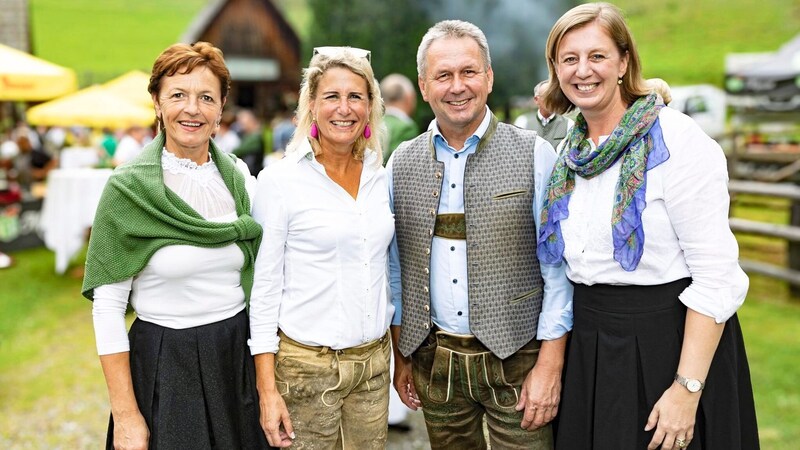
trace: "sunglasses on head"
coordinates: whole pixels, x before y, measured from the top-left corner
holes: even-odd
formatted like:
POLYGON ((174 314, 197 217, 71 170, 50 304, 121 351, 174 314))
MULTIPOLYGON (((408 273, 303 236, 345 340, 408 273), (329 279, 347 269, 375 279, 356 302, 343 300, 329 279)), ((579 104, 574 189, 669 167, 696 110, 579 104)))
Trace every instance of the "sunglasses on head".
POLYGON ((371 62, 371 51, 359 48, 344 46, 324 46, 322 47, 314 47, 312 56, 319 54, 331 57, 339 55, 346 51, 351 53, 356 56, 365 58, 369 62, 371 62))

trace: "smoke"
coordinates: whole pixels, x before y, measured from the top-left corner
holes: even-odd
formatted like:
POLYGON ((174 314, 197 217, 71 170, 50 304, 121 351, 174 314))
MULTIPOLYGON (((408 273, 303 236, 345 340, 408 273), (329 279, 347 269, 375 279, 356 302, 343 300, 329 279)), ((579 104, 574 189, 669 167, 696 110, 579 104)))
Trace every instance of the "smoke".
POLYGON ((495 80, 493 91, 489 99, 490 105, 507 107, 509 99, 514 96, 532 96, 533 88, 537 82, 547 77, 547 68, 544 57, 544 49, 547 37, 552 26, 559 17, 572 6, 572 2, 564 0, 432 0, 423 3, 429 18, 434 22, 447 19, 458 19, 468 21, 481 28, 488 40, 495 80))

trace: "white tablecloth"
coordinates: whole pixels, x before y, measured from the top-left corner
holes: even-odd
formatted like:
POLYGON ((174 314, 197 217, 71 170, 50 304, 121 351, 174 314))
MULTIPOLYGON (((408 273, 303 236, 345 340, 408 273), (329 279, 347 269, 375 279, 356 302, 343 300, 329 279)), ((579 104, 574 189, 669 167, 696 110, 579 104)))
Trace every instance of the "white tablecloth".
POLYGON ((97 166, 100 161, 98 150, 92 148, 78 147, 70 147, 62 150, 60 154, 60 168, 65 169, 92 168, 91 167, 97 166))
POLYGON ((104 187, 112 172, 112 169, 57 169, 50 172, 47 179, 47 191, 43 204, 39 225, 47 248, 55 252, 55 269, 58 274, 64 273, 70 261, 81 249, 85 243, 86 231, 91 227, 97 206, 104 187))

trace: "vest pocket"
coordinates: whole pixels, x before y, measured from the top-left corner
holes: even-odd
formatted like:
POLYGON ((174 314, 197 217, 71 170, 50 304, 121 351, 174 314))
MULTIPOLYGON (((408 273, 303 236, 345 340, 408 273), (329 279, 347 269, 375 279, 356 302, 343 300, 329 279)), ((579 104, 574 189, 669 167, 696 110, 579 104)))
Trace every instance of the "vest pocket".
POLYGON ((517 190, 501 193, 493 196, 492 199, 495 200, 500 200, 512 197, 523 195, 528 193, 528 189, 523 189, 521 190, 517 190))
POLYGON ((541 287, 537 287, 530 291, 521 294, 509 300, 509 304, 517 304, 530 299, 541 293, 542 289, 541 287))

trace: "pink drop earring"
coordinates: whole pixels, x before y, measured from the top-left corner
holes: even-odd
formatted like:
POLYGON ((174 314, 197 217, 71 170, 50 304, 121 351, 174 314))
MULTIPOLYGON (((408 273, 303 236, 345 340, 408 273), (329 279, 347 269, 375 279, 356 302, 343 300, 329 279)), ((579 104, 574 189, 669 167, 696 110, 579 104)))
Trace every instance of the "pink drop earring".
POLYGON ((368 123, 365 127, 363 134, 366 139, 369 139, 371 136, 371 130, 369 125, 368 123))
POLYGON ((319 136, 319 131, 315 120, 312 120, 312 122, 309 135, 314 139, 317 139, 319 136))

